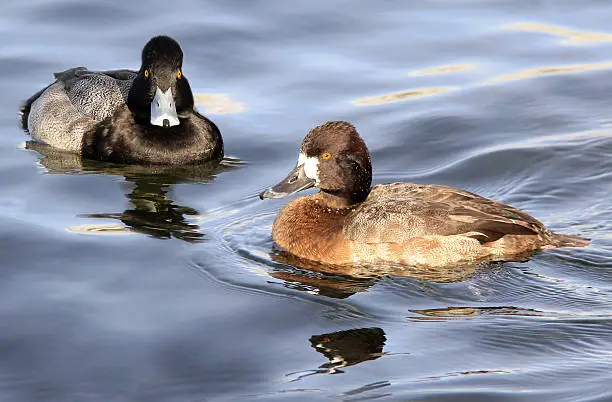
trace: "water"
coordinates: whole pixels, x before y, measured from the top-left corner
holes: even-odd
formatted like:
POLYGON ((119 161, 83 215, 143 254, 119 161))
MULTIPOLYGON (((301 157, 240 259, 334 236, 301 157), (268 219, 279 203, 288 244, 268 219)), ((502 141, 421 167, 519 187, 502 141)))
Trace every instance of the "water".
POLYGON ((3 264, 0 276, 0 399, 15 401, 401 400, 463 400, 612 401, 612 219, 612 126, 612 34, 609 30, 610 2, 429 1, 191 2, 41 1, 3 3, 0 19, 0 187, 0 245, 3 264), (375 183, 398 181, 449 184, 523 208, 556 231, 593 238, 589 249, 541 251, 528 261, 431 272, 391 271, 368 276, 361 269, 325 275, 274 250, 270 232, 274 215, 287 200, 260 201, 255 194, 280 179, 296 161, 299 142, 312 126, 335 118, 355 122, 372 153, 375 183), (186 53, 184 69, 202 110, 222 128, 228 159, 218 168, 146 170, 85 161, 27 141, 17 122, 18 104, 50 81, 52 72, 79 65, 97 69, 138 67, 140 48, 158 32, 177 37, 186 53))

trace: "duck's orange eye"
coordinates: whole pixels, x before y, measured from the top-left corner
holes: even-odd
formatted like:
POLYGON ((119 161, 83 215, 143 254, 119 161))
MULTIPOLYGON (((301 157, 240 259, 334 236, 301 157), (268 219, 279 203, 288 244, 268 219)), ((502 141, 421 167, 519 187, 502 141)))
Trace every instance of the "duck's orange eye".
POLYGON ((177 71, 177 78, 181 79, 180 78, 182 77, 182 73, 180 69, 177 71))
POLYGON ((321 155, 321 156, 323 160, 328 160, 332 157, 331 153, 327 152, 326 152, 321 155))
POLYGON ((150 75, 150 73, 148 69, 145 69, 144 74, 147 79, 150 75))

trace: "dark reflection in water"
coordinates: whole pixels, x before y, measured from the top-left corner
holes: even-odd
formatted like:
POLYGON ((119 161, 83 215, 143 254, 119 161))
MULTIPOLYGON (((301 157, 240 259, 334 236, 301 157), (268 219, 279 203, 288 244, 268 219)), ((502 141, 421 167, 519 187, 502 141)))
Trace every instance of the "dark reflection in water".
POLYGON ((316 374, 333 374, 344 373, 340 368, 351 366, 367 361, 377 359, 384 355, 383 350, 386 340, 385 332, 379 327, 367 328, 353 329, 311 336, 309 340, 313 348, 327 358, 328 362, 323 364, 316 370, 311 370, 304 372, 291 373, 287 375, 299 375, 292 381, 296 381, 305 377, 316 374))
POLYGON ((330 361, 320 366, 320 368, 328 369, 330 373, 338 373, 342 372, 338 368, 351 366, 365 361, 377 359, 383 355, 383 348, 386 341, 386 337, 384 331, 380 328, 364 328, 360 329, 354 329, 325 334, 312 336, 310 340, 312 347, 325 356, 330 361))
POLYGON ((88 218, 118 219, 133 231, 164 239, 175 238, 190 242, 205 240, 204 236, 199 230, 199 226, 188 221, 186 217, 198 215, 198 211, 192 208, 175 204, 173 200, 168 199, 167 195, 171 186, 164 181, 159 183, 154 176, 149 178, 140 176, 124 176, 131 185, 132 189, 126 196, 134 207, 119 213, 107 213, 83 214, 78 216, 88 218))
POLYGON ((163 239, 175 238, 189 242, 201 241, 205 239, 198 226, 188 219, 199 214, 197 210, 188 206, 179 205, 167 197, 173 184, 184 182, 194 182, 207 183, 212 182, 218 173, 238 167, 242 162, 234 159, 226 159, 220 164, 214 163, 179 167, 120 165, 85 159, 76 154, 61 151, 39 142, 29 141, 25 144, 27 149, 35 150, 42 155, 40 162, 51 174, 80 173, 92 173, 122 175, 126 179, 128 192, 126 196, 133 207, 121 212, 86 214, 78 215, 84 218, 118 219, 131 231, 163 239))
POLYGON ((276 262, 284 265, 275 267, 268 272, 272 277, 283 280, 286 287, 311 293, 315 293, 327 297, 341 299, 347 298, 357 293, 365 291, 372 286, 378 281, 378 277, 374 276, 366 277, 368 276, 360 277, 352 276, 349 271, 341 267, 335 272, 329 270, 334 267, 316 262, 304 260, 287 253, 276 250, 269 255, 276 262))

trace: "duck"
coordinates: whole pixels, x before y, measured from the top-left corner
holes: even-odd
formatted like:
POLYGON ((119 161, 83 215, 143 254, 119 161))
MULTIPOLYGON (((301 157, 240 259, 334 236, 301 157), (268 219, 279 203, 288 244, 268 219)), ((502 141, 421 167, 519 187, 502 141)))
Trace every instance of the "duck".
POLYGON ((106 71, 91 71, 84 67, 77 67, 55 74, 55 81, 29 98, 21 107, 21 126, 35 139, 62 150, 78 153, 85 158, 124 164, 159 165, 188 165, 221 160, 223 156, 223 140, 217 126, 210 120, 199 113, 194 106, 194 98, 188 80, 182 70, 183 52, 177 41, 161 34, 150 39, 142 49, 140 70, 125 69, 106 71))
POLYGON ((576 236, 553 233, 539 221, 521 210, 458 188, 442 185, 399 182, 371 186, 372 176, 371 158, 367 146, 353 125, 344 121, 332 121, 311 129, 302 141, 296 166, 282 181, 259 194, 259 198, 283 198, 313 187, 320 189, 317 193, 296 198, 287 203, 277 215, 272 226, 272 236, 275 243, 281 250, 302 259, 335 265, 356 264, 392 264, 439 267, 484 261, 523 261, 525 255, 541 249, 561 247, 583 247, 589 245, 589 240, 576 236))

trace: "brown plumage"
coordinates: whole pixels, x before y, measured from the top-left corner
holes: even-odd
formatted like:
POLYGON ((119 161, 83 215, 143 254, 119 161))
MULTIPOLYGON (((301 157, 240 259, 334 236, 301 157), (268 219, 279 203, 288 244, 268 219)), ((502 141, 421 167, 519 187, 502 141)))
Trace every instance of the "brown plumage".
POLYGON ((515 208, 466 191, 446 186, 409 183, 395 183, 378 185, 370 190, 371 164, 367 147, 353 126, 345 122, 330 122, 312 129, 302 143, 299 165, 281 183, 261 194, 262 198, 280 198, 309 187, 316 186, 322 190, 317 194, 296 199, 288 203, 277 216, 273 226, 273 238, 282 249, 299 257, 320 262, 334 264, 386 262, 414 265, 442 266, 470 261, 495 260, 510 260, 539 249, 555 247, 580 247, 588 245, 588 240, 575 236, 562 235, 551 232, 538 220, 515 208))

